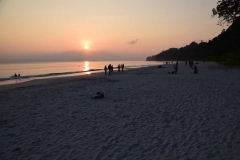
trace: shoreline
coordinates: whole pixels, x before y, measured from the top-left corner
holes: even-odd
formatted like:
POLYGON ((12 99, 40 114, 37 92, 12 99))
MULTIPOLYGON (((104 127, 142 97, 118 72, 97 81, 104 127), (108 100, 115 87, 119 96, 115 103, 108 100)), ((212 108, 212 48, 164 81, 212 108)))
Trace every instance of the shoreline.
MULTIPOLYGON (((23 88, 31 86, 31 87, 36 86, 45 86, 59 84, 64 83, 68 83, 76 81, 81 81, 81 79, 91 78, 105 76, 110 76, 108 75, 108 71, 107 70, 107 75, 104 75, 104 71, 101 72, 97 71, 99 72, 94 72, 90 74, 77 75, 73 75, 56 77, 49 77, 36 79, 28 80, 23 82, 11 84, 0 85, 0 91, 10 90, 12 89, 23 88)), ((221 65, 215 62, 207 62, 207 66, 206 64, 204 67, 208 66, 209 69, 214 69, 233 70, 239 70, 239 68, 226 66, 221 65)), ((135 68, 129 68, 125 70, 124 71, 123 73, 126 73, 133 71, 139 71, 144 70, 150 68, 157 68, 157 64, 156 66, 151 66, 135 68)), ((165 65, 159 64, 167 68, 173 68, 174 63, 170 63, 172 64, 163 64, 165 65)), ((118 71, 116 70, 113 71, 117 73, 113 73, 113 75, 109 75, 112 76, 117 75, 122 73, 121 70, 118 74, 118 71)), ((186 62, 180 61, 179 64, 183 65, 186 62)))
MULTIPOLYGON (((72 82, 87 78, 91 78, 105 76, 109 76, 107 71, 107 75, 104 75, 104 71, 100 72, 94 72, 90 74, 78 75, 73 75, 57 77, 50 77, 38 79, 34 79, 23 82, 17 83, 12 84, 0 85, 0 91, 2 91, 14 89, 27 87, 32 86, 45 86, 57 84, 72 82)), ((116 70, 113 71, 115 72, 111 75, 110 76, 112 76, 123 73, 128 72, 132 70, 139 70, 147 68, 155 68, 158 66, 147 66, 149 67, 131 68, 124 70, 124 72, 119 72, 116 70)))
MULTIPOLYGON (((36 63, 30 64, 32 63, 12 64, 0 64, 3 70, 3 72, 1 72, 0 85, 5 85, 9 84, 22 83, 22 82, 31 80, 36 79, 42 79, 58 77, 63 77, 74 76, 83 75, 87 74, 91 72, 93 73, 103 71, 104 64, 105 65, 110 63, 110 61, 82 61, 80 62, 62 62, 40 63, 36 63), (22 73, 21 76, 16 77, 12 76, 11 70, 13 70, 17 73, 22 73), (9 69, 10 67, 11 69, 10 71, 9 69)), ((135 61, 125 61, 122 63, 126 63, 125 69, 132 68, 137 68, 146 66, 155 65, 159 64, 159 62, 136 61, 135 61)), ((113 64, 115 64, 115 69, 117 68, 115 63, 119 64, 121 62, 117 61, 114 61, 113 64)))
POLYGON ((218 69, 216 63, 198 63, 198 74, 194 74, 192 69, 180 62, 178 74, 167 74, 173 70, 173 65, 166 65, 165 68, 149 67, 134 69, 123 72, 105 76, 104 73, 93 75, 81 76, 72 78, 50 79, 31 82, 28 86, 17 86, 0 91, 0 111, 0 156, 4 159, 240 159, 240 139, 240 97, 239 70, 232 70, 218 69), (104 99, 90 99, 97 92, 104 92, 104 99))

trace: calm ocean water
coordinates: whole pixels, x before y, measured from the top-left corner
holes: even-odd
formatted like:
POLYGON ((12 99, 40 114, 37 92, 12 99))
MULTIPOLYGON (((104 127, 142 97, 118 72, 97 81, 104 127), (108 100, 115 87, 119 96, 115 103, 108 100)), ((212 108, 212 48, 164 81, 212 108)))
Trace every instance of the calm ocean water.
POLYGON ((93 73, 98 72, 104 72, 103 69, 105 65, 113 64, 115 70, 115 68, 119 64, 124 64, 125 68, 123 69, 136 68, 144 67, 162 64, 162 62, 158 61, 159 62, 151 61, 81 61, 79 62, 52 62, 22 63, 18 63, 0 64, 0 85, 19 83, 27 81, 34 79, 48 78, 55 77, 71 76, 80 75, 84 75, 93 73), (20 75, 20 77, 12 77, 15 73, 20 75))

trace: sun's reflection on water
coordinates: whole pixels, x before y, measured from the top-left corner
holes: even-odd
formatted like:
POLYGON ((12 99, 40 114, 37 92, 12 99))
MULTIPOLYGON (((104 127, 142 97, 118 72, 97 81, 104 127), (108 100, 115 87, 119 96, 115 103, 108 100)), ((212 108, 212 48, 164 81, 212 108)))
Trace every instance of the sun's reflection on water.
POLYGON ((92 73, 88 70, 90 70, 90 66, 89 61, 85 61, 84 64, 84 71, 86 71, 86 74, 90 74, 92 73))

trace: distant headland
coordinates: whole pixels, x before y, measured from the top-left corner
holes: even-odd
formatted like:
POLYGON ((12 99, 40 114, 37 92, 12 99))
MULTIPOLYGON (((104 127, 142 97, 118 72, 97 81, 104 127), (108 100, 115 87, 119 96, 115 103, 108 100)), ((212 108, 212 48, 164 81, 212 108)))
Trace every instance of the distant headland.
POLYGON ((213 14, 212 17, 217 15, 219 19, 219 25, 221 26, 225 23, 230 24, 230 26, 227 30, 223 29, 221 34, 211 40, 207 42, 202 41, 199 43, 193 42, 188 45, 184 47, 178 48, 171 48, 167 50, 163 51, 156 55, 150 56, 146 58, 146 61, 175 61, 198 60, 203 60, 214 61, 222 64, 231 65, 240 65, 240 16, 239 18, 240 13, 239 9, 235 10, 235 8, 239 8, 239 4, 235 2, 235 5, 231 11, 233 11, 234 17, 226 14, 225 10, 229 10, 229 4, 224 2, 219 1, 217 7, 212 10, 213 14))
POLYGON ((178 48, 171 48, 156 55, 151 56, 147 57, 146 61, 175 61, 196 60, 208 60, 217 62, 229 65, 240 65, 240 18, 238 18, 227 30, 223 30, 222 33, 208 42, 203 42, 203 41, 199 43, 193 42, 188 45, 184 47, 178 48))

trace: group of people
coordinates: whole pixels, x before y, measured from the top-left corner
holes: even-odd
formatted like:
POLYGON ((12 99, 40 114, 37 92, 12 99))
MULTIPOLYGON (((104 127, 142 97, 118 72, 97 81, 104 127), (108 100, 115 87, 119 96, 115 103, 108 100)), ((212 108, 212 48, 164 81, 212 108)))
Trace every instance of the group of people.
MULTIPOLYGON (((191 69, 194 69, 194 74, 198 74, 198 70, 196 64, 199 64, 197 63, 194 65, 193 61, 189 61, 189 65, 191 69)), ((168 73, 177 74, 179 67, 178 68, 178 63, 177 61, 175 65, 174 63, 174 71, 168 73)), ((187 60, 185 63, 186 67, 188 63, 188 62, 187 60)))
MULTIPOLYGON (((106 75, 107 74, 107 70, 109 70, 109 75, 113 73, 113 67, 114 69, 113 65, 109 64, 107 68, 106 64, 104 68, 105 74, 106 75)), ((118 68, 117 66, 118 70, 119 73, 121 69, 123 73, 124 68, 124 64, 118 64, 118 68)))
MULTIPOLYGON (((189 61, 188 63, 190 68, 194 69, 194 74, 198 74, 198 70, 196 64, 199 64, 197 63, 194 65, 193 61, 189 61), (194 66, 194 67, 193 68, 193 66, 194 66)), ((187 67, 187 60, 185 64, 187 67)), ((205 61, 204 62, 205 64, 205 61)))
MULTIPOLYGON (((166 61, 165 63, 167 64, 165 65, 170 64, 170 62, 166 61)), ((171 62, 173 65, 173 61, 171 62)), ((164 65, 164 62, 163 63, 164 65)))
POLYGON ((178 62, 176 62, 176 65, 175 63, 174 67, 175 72, 176 74, 179 68, 178 67, 178 62))
POLYGON ((17 75, 16 72, 13 77, 20 77, 20 74, 17 75))
POLYGON ((175 70, 171 72, 167 72, 170 74, 170 73, 173 74, 177 74, 178 68, 179 70, 178 63, 177 61, 176 64, 175 63, 173 69, 175 70))
MULTIPOLYGON (((193 61, 189 61, 188 64, 189 62, 189 67, 192 68, 194 64, 193 61)), ((187 60, 186 62, 186 67, 187 65, 187 60)))

